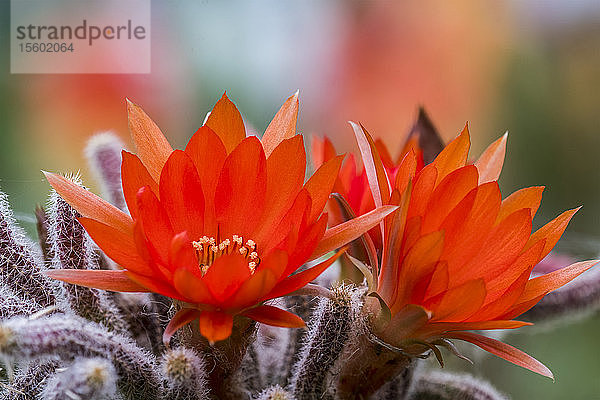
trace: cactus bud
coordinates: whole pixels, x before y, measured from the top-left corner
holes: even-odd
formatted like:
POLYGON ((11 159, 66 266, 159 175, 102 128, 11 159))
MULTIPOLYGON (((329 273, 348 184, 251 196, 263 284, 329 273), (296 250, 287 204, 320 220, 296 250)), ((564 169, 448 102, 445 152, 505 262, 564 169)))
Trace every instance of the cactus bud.
POLYGON ((79 356, 84 357, 105 357, 111 360, 117 371, 119 378, 118 385, 120 390, 134 398, 142 398, 151 400, 160 398, 159 386, 159 380, 154 369, 154 360, 153 356, 139 348, 129 339, 123 336, 109 332, 104 328, 96 324, 88 322, 74 316, 54 315, 45 318, 31 319, 16 317, 0 323, 0 355, 9 360, 30 360, 52 356, 60 357, 65 360, 73 359, 79 356))
POLYGON ((265 389, 255 400, 295 400, 296 398, 290 393, 282 388, 278 385, 265 389))
POLYGON ((116 384, 117 378, 115 368, 108 360, 100 358, 82 358, 74 361, 69 367, 62 371, 55 373, 49 380, 42 393, 42 398, 46 400, 59 400, 72 398, 80 400, 111 400, 116 394, 116 384))
POLYGON ((178 399, 199 400, 208 398, 208 390, 206 373, 204 361, 192 350, 185 348, 179 348, 167 351, 164 355, 160 367, 166 385, 166 392, 163 399, 177 400, 178 399))
POLYGON ((109 131, 97 134, 90 139, 85 150, 85 154, 88 160, 90 167, 101 186, 102 194, 107 200, 121 210, 126 210, 126 205, 122 189, 121 176, 121 165, 122 159, 121 152, 124 148, 124 144, 118 136, 109 131))

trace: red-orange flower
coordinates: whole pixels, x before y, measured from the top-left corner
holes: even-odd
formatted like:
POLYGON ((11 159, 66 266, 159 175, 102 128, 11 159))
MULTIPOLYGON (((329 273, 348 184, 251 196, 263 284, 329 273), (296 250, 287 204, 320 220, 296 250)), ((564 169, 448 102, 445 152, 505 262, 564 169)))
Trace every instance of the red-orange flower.
POLYGON ((122 175, 123 189, 130 216, 61 176, 47 173, 47 178, 56 191, 82 214, 81 223, 100 248, 123 269, 110 271, 57 270, 47 273, 52 277, 68 282, 107 290, 159 293, 179 301, 181 308, 166 329, 165 341, 183 325, 199 319, 200 333, 212 342, 230 337, 234 317, 239 314, 267 324, 288 327, 304 326, 304 322, 294 314, 263 303, 267 300, 294 292, 315 278, 336 259, 337 255, 313 267, 292 275, 302 264, 346 243, 377 224, 394 207, 385 207, 326 231, 327 215, 322 213, 342 161, 339 156, 324 164, 304 183, 306 161, 302 136, 296 134, 298 99, 296 94, 287 100, 268 127, 261 141, 255 136, 248 137, 239 111, 225 95, 217 102, 205 124, 195 133, 184 150, 173 150, 157 126, 138 106, 128 102, 130 131, 138 149, 138 156, 123 151, 122 175))
POLYGON ((374 331, 379 338, 395 346, 406 349, 416 345, 432 346, 446 338, 465 340, 518 365, 547 376, 553 375, 542 363, 509 345, 469 331, 476 330, 518 328, 528 323, 513 320, 536 304, 547 293, 564 285, 594 265, 597 261, 581 262, 532 279, 531 271, 553 248, 577 209, 567 211, 532 234, 532 220, 540 204, 543 187, 533 187, 520 190, 502 200, 497 181, 501 171, 505 153, 506 135, 492 144, 473 165, 466 162, 471 142, 467 128, 443 150, 431 164, 422 167, 414 149, 407 152, 394 168, 393 180, 372 138, 361 126, 353 125, 362 152, 366 175, 370 184, 363 189, 372 192, 374 205, 387 204, 397 205, 399 209, 385 219, 381 226, 384 239, 382 247, 377 248, 381 256, 372 267, 373 275, 368 277, 372 291, 386 304, 370 303, 370 312, 380 317, 372 319, 374 331), (379 307, 388 308, 389 312, 379 312, 379 307))

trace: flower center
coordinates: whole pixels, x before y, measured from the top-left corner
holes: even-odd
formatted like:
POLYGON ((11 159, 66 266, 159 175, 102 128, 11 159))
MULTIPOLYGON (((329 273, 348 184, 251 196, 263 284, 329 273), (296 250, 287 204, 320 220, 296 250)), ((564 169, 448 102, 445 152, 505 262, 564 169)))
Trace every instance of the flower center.
POLYGON ((204 236, 197 241, 193 241, 192 243, 197 255, 199 267, 204 276, 210 267, 217 258, 225 254, 240 254, 248 260, 248 268, 253 275, 256 268, 260 263, 260 259, 256 250, 256 244, 253 240, 249 239, 244 244, 243 237, 234 234, 230 239, 228 238, 218 243, 214 237, 210 237, 204 236))

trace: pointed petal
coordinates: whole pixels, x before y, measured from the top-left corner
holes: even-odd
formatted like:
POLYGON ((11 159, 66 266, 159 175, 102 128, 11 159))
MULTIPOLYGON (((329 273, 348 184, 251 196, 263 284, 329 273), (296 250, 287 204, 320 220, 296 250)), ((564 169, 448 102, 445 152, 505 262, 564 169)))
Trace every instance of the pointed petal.
POLYGON ((270 269, 263 269, 254 274, 240 286, 239 290, 223 303, 223 306, 232 309, 241 309, 253 306, 261 302, 266 293, 276 285, 277 281, 276 275, 270 269))
POLYGON ((469 342, 489 352, 514 364, 530 370, 541 375, 554 379, 552 372, 544 365, 536 359, 521 351, 507 344, 478 334, 467 332, 457 332, 448 334, 444 337, 457 339, 469 342))
POLYGON ((456 169, 465 166, 470 146, 470 138, 468 128, 466 125, 461 134, 448 144, 440 154, 436 158, 431 165, 435 165, 438 172, 436 182, 436 186, 450 173, 456 169))
POLYGON ((486 281, 490 281, 511 266, 522 252, 530 234, 532 224, 529 210, 523 209, 512 214, 489 232, 483 244, 477 254, 466 263, 453 265, 449 263, 450 271, 451 287, 465 282, 469 280, 481 277, 486 281))
MULTIPOLYGON (((497 300, 504 295, 508 288, 524 274, 529 278, 530 272, 536 264, 539 259, 539 255, 544 247, 543 241, 538 243, 534 246, 520 254, 518 258, 512 263, 511 267, 486 282, 486 287, 488 291, 486 300, 486 304, 490 303, 497 300)), ((520 297, 523 291, 522 287, 517 297, 520 297)))
POLYGON ((284 140, 273 150, 271 155, 266 161, 266 172, 267 176, 265 201, 265 207, 255 239, 258 243, 269 238, 271 233, 275 230, 279 223, 292 206, 295 199, 303 185, 306 168, 306 158, 303 140, 301 134, 292 138, 284 140))
POLYGON ((395 292, 392 296, 392 300, 389 305, 392 313, 396 313, 409 303, 415 287, 429 275, 433 273, 436 267, 444 245, 444 232, 433 232, 424 236, 420 237, 410 249, 403 260, 396 277, 391 277, 395 283, 395 292), (403 282, 399 286, 398 282, 403 282))
POLYGON ((104 290, 120 292, 149 292, 150 290, 134 282, 127 277, 124 270, 82 270, 58 269, 56 270, 50 270, 43 272, 50 278, 77 285, 104 290))
POLYGON ((522 303, 535 298, 543 294, 546 294, 565 285, 587 270, 591 268, 599 262, 598 260, 587 261, 579 262, 544 275, 534 278, 528 281, 524 291, 518 303, 522 303))
POLYGON ((258 322, 273 326, 291 328, 301 328, 306 326, 304 322, 301 318, 294 314, 279 308, 267 305, 263 305, 258 307, 250 309, 241 314, 258 322))
POLYGON ((174 236, 174 232, 168 216, 166 212, 154 193, 147 187, 143 187, 137 194, 138 211, 143 231, 147 240, 160 258, 162 264, 167 266, 171 240, 174 236))
POLYGON ((246 133, 242 117, 236 106, 231 102, 225 92, 220 100, 214 106, 205 124, 213 130, 221 139, 228 153, 231 153, 236 146, 246 137, 246 133))
POLYGON ((178 310, 171 320, 169 322, 163 334, 163 344, 167 347, 169 347, 170 340, 177 330, 197 319, 200 317, 200 311, 196 309, 184 308, 178 310))
POLYGON ((525 326, 529 326, 533 325, 532 323, 513 320, 495 320, 491 321, 458 322, 430 322, 416 334, 427 337, 428 335, 435 336, 441 335, 450 332, 473 330, 486 330, 509 329, 516 329, 525 326))
POLYGON ((226 238, 236 234, 242 236, 253 236, 263 211, 267 180, 266 173, 266 161, 261 143, 256 137, 248 137, 241 142, 228 156, 224 163, 217 187, 215 201, 215 209, 221 237, 226 238))
POLYGON ((508 132, 491 144, 483 153, 475 163, 475 165, 479 172, 479 183, 480 185, 484 183, 498 180, 502 169, 505 156, 508 132))
POLYGON ((338 225, 327 230, 321 241, 311 256, 311 259, 315 259, 335 249, 339 248, 357 238, 375 226, 388 215, 396 210, 398 206, 383 206, 356 218, 338 225))
POLYGON ((336 156, 336 152, 334 147, 329 138, 325 137, 322 139, 317 136, 313 135, 311 138, 311 151, 313 166, 316 168, 318 168, 323 164, 336 156))
POLYGON ((309 178, 304 187, 308 192, 312 201, 312 206, 309 220, 314 220, 321 214, 330 195, 337 178, 343 158, 343 156, 338 156, 326 162, 309 178))
POLYGON ((140 285, 148 289, 152 292, 157 293, 170 298, 183 301, 187 300, 177 292, 172 286, 171 282, 164 279, 164 277, 157 273, 157 276, 146 276, 134 273, 125 269, 124 271, 128 278, 140 285))
POLYGON ((389 201, 390 193, 390 185, 385 168, 373 139, 363 126, 350 121, 355 134, 356 139, 360 150, 365 170, 371 191, 376 207, 380 207, 389 201))
POLYGON ((200 304, 216 304, 206 284, 203 280, 192 272, 187 268, 179 268, 174 271, 173 283, 176 290, 191 303, 200 304))
POLYGON ((266 129, 261 141, 263 145, 266 156, 268 157, 279 144, 284 140, 293 137, 296 133, 296 127, 299 104, 298 97, 299 93, 298 91, 288 98, 277 113, 266 129))
POLYGON ((431 164, 421 170, 416 176, 413 182, 413 187, 411 197, 410 205, 407 218, 409 220, 417 216, 422 216, 424 215, 435 187, 435 183, 438 175, 435 165, 431 164))
POLYGON ((285 269, 288 263, 288 256, 285 251, 275 250, 265 257, 258 266, 256 271, 249 279, 245 281, 233 295, 222 304, 224 308, 233 309, 242 309, 253 306, 263 301, 264 296, 272 290, 280 279, 282 273, 285 269))
POLYGON ((215 213, 215 193, 221 171, 225 160, 227 156, 227 152, 223 143, 213 130, 207 126, 203 126, 197 130, 188 143, 186 147, 185 151, 191 158, 196 166, 201 181, 201 185, 204 197, 204 227, 206 235, 216 237, 217 233, 217 225, 215 213))
POLYGON ((340 250, 333 256, 315 266, 293 275, 283 280, 269 293, 262 299, 265 300, 286 295, 299 289, 314 280, 339 258, 343 254, 344 250, 340 250))
POLYGON ((137 147, 137 154, 155 181, 158 182, 160 177, 160 173, 164 164, 173 150, 167 140, 158 127, 139 106, 138 106, 127 99, 128 121, 130 133, 137 147))
POLYGON ((217 301, 222 302, 232 295, 251 275, 247 259, 241 255, 232 253, 223 255, 217 258, 209 268, 203 279, 210 291, 217 301))
POLYGON ((231 335, 233 324, 233 317, 229 314, 223 312, 203 311, 200 315, 199 319, 200 333, 211 343, 227 339, 231 335))
POLYGON ((483 304, 486 294, 485 282, 481 279, 477 279, 468 281, 457 287, 450 289, 445 293, 440 296, 440 302, 434 305, 426 304, 424 307, 433 309, 433 314, 432 321, 455 322, 459 322, 467 319, 477 312, 483 304))
POLYGON ((581 207, 570 210, 564 212, 556 218, 545 225, 532 234, 524 249, 525 250, 531 247, 540 240, 545 240, 545 245, 540 257, 539 261, 548 255, 552 249, 556 244, 562 235, 570 221, 575 214, 581 207))
POLYGON ((79 221, 94 241, 106 255, 123 268, 145 275, 151 273, 151 270, 143 258, 137 252, 137 248, 132 236, 124 234, 121 231, 92 219, 80 217, 79 221))
POLYGON ((124 196, 130 213, 133 218, 137 218, 137 193, 141 187, 148 186, 157 196, 159 192, 158 183, 151 176, 141 160, 135 155, 123 150, 122 155, 121 173, 124 196))
POLYGON ((394 184, 394 188, 401 192, 405 190, 409 182, 413 180, 415 176, 417 169, 417 158, 415 152, 411 150, 411 151, 406 154, 399 165, 394 184))
POLYGON ((541 200, 544 187, 542 186, 538 186, 534 187, 530 187, 521 189, 513 193, 503 200, 500 210, 497 217, 496 223, 498 223, 514 212, 524 208, 530 209, 532 220, 535 215, 539 207, 541 200))
POLYGON ((44 172, 47 180, 60 196, 83 216, 93 219, 110 226, 126 234, 131 233, 133 223, 130 217, 122 211, 109 203, 80 186, 65 178, 56 174, 44 172))
POLYGON ((204 224, 204 197, 199 176, 196 168, 190 157, 184 152, 180 150, 175 150, 168 159, 162 171, 160 181, 160 201, 168 216, 171 222, 174 232, 178 232, 187 231, 190 237, 196 239, 202 236, 204 224))
POLYGON ((453 171, 446 176, 437 186, 433 192, 429 201, 429 205, 423 219, 422 230, 423 234, 438 230, 441 224, 448 215, 465 197, 470 192, 477 187, 478 175, 477 170, 475 166, 469 165, 453 171))
POLYGON ((531 265, 529 269, 524 270, 518 278, 494 301, 490 302, 479 310, 476 314, 471 317, 470 320, 493 320, 506 313, 518 300, 523 292, 530 275, 533 267, 531 265))

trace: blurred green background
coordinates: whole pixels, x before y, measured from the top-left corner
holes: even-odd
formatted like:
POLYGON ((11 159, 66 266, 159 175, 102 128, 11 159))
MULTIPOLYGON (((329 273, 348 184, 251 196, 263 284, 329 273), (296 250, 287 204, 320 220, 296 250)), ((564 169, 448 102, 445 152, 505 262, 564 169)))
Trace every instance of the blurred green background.
MULTIPOLYGON (((152 74, 142 75, 19 75, 9 74, 9 1, 0 2, 0 170, 0 187, 7 194, 22 224, 31 231, 34 205, 45 202, 49 186, 41 179, 40 169, 63 172, 81 171, 88 185, 94 187, 82 154, 87 139, 96 132, 112 129, 128 141, 124 97, 130 97, 153 117, 174 145, 182 146, 202 122, 206 113, 225 90, 241 109, 248 124, 260 134, 285 98, 300 88, 301 110, 299 129, 305 134, 328 134, 342 151, 353 150, 354 142, 347 120, 358 120, 393 147, 399 145, 412 122, 418 105, 424 105, 446 140, 452 139, 469 120, 475 157, 493 140, 509 129, 508 153, 501 184, 505 194, 523 186, 546 185, 547 189, 536 222, 538 226, 567 208, 584 205, 565 235, 592 258, 600 248, 600 167, 597 155, 600 144, 600 1, 418 1, 396 2, 362 1, 152 1, 152 74)), ((596 316, 550 331, 508 336, 506 340, 545 362, 556 373, 556 383, 489 356, 474 368, 452 361, 451 368, 462 368, 491 380, 499 389, 518 399, 600 399, 600 317, 596 316)))

